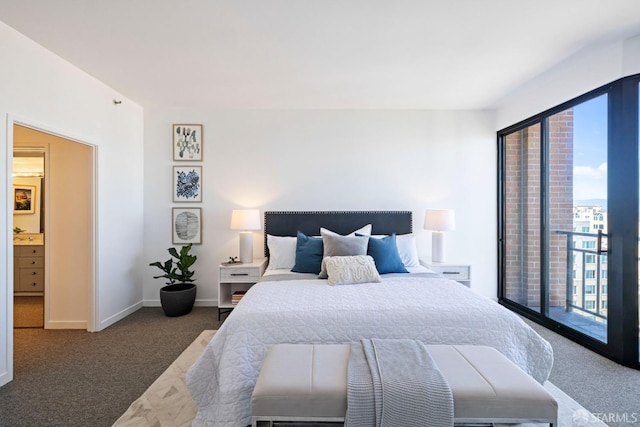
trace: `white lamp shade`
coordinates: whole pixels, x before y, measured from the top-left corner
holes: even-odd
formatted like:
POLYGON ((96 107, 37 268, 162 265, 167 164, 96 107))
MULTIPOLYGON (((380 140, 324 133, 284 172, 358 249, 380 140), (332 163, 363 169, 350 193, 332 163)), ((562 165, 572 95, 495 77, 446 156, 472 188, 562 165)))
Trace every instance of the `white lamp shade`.
POLYGON ((427 209, 425 215, 424 228, 429 230, 438 231, 455 231, 455 217, 454 210, 450 209, 427 209))
POLYGON ((232 211, 231 221, 230 228, 233 230, 240 230, 244 231, 251 230, 261 230, 260 214, 258 209, 239 209, 232 211))

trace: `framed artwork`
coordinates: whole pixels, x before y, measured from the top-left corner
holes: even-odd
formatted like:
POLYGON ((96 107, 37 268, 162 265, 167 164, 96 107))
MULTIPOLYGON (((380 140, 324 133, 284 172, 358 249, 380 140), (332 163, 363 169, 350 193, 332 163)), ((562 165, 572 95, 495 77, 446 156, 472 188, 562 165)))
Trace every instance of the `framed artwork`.
POLYGON ((173 202, 202 202, 202 166, 173 166, 173 202))
POLYGON ((14 214, 35 214, 36 186, 22 185, 14 185, 13 190, 14 210, 13 208, 14 214))
POLYGON ((201 124, 173 124, 173 161, 202 161, 203 127, 201 124))
POLYGON ((172 210, 172 244, 202 244, 202 221, 201 208, 174 207, 172 210))

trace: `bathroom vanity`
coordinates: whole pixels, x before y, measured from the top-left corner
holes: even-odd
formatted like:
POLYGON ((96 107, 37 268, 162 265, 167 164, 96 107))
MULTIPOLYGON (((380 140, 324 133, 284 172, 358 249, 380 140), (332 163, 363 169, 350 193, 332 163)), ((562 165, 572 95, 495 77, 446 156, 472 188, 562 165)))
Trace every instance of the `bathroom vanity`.
POLYGON ((42 234, 14 235, 14 291, 15 295, 28 296, 41 296, 44 292, 44 244, 42 234))

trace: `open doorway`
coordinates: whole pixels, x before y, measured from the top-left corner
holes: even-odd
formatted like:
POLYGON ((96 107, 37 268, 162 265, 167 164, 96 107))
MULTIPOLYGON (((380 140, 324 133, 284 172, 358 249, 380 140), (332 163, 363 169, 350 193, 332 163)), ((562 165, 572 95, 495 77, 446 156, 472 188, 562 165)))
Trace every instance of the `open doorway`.
POLYGON ((19 145, 14 145, 13 156, 13 192, 12 196, 13 208, 14 277, 13 282, 14 298, 14 328, 44 328, 44 284, 45 280, 44 267, 44 209, 46 199, 45 188, 45 166, 46 148, 19 145))
MULTIPOLYGON (((24 218, 35 216, 40 218, 40 230, 35 224, 36 218, 31 218, 33 223, 30 228, 40 233, 14 233, 14 296, 42 296, 42 326, 46 329, 78 329, 93 330, 94 248, 94 165, 95 147, 41 130, 18 124, 13 124, 13 144, 14 154, 40 150, 44 155, 44 176, 39 197, 34 191, 35 198, 42 197, 29 208, 34 213, 24 214, 14 212, 14 228, 26 223, 24 218), (23 268, 37 265, 43 273, 42 283, 34 279, 39 271, 23 268), (36 242, 41 243, 42 254, 32 253, 36 248, 36 242), (28 255, 26 260, 20 259, 24 255, 28 255), (23 287, 23 277, 27 279, 23 287)), ((25 179, 14 176, 14 187, 25 179)), ((14 305, 14 321, 17 313, 14 305)))

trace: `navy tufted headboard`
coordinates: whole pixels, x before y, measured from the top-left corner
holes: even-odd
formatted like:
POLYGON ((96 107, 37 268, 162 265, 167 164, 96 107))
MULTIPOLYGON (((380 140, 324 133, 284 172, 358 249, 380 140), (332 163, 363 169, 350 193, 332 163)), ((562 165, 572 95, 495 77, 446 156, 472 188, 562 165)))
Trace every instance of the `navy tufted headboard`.
POLYGON ((408 211, 284 211, 265 211, 264 216, 264 240, 265 256, 269 257, 267 242, 267 235, 282 236, 296 236, 298 230, 309 236, 319 236, 321 226, 340 234, 347 234, 367 224, 372 224, 372 234, 378 235, 395 233, 400 234, 412 233, 412 212, 408 211))

